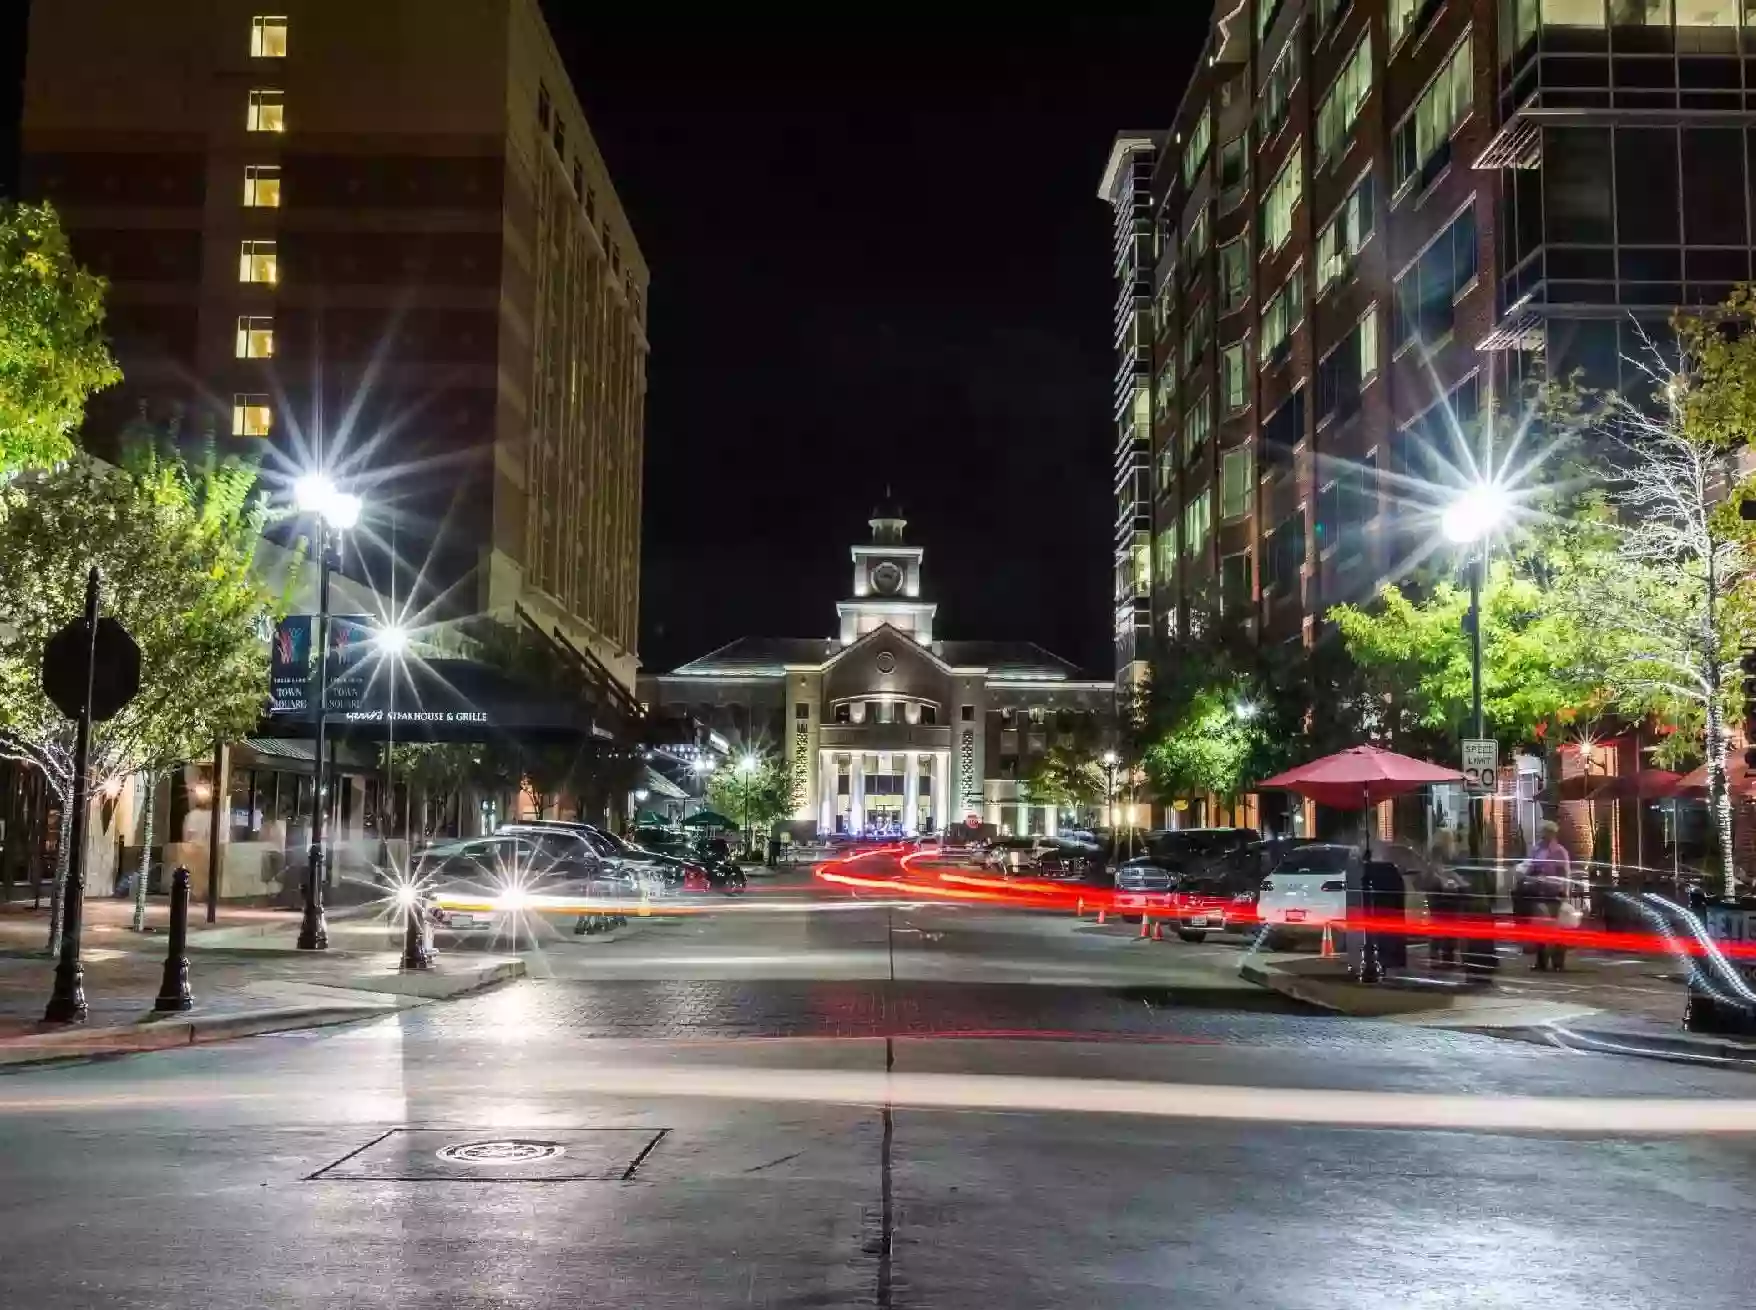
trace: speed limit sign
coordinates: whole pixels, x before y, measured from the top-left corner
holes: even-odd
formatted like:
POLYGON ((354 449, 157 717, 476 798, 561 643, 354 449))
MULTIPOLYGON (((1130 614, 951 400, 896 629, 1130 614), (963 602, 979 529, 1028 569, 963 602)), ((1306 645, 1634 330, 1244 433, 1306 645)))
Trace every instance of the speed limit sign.
POLYGON ((1466 783, 1471 791, 1494 793, 1497 789, 1498 753, 1497 741, 1490 739, 1463 739, 1462 744, 1462 770, 1466 777, 1466 783))

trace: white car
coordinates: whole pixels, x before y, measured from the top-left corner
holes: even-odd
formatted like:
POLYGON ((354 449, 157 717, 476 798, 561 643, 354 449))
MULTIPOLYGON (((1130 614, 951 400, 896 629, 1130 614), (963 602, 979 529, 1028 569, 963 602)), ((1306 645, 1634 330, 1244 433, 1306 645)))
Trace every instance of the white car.
POLYGON ((1359 849, 1350 845, 1321 843, 1299 846, 1288 852, 1261 884, 1257 905, 1259 919, 1266 931, 1265 944, 1271 949, 1286 948, 1302 936, 1321 932, 1326 924, 1343 921, 1347 913, 1347 882, 1350 870, 1357 874, 1362 867, 1359 849))

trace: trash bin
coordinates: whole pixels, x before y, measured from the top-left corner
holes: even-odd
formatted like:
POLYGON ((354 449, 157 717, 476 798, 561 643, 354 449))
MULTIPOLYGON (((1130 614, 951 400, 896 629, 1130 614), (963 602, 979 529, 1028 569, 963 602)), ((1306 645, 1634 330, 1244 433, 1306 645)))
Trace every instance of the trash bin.
MULTIPOLYGON (((1483 925, 1492 925, 1498 888, 1496 870, 1490 866, 1472 866, 1455 870, 1466 887, 1454 900, 1457 911, 1471 928, 1478 931, 1483 925)), ((1499 966, 1497 942, 1491 935, 1483 935, 1465 934, 1459 944, 1459 962, 1466 975, 1473 980, 1485 983, 1491 981, 1499 966)))
MULTIPOLYGON (((1371 860, 1364 863, 1362 878, 1362 908, 1370 919, 1393 923, 1407 920, 1406 887, 1400 868, 1388 861, 1371 860)), ((1407 968, 1407 934, 1401 931, 1372 931, 1368 936, 1382 966, 1388 968, 1407 968)))

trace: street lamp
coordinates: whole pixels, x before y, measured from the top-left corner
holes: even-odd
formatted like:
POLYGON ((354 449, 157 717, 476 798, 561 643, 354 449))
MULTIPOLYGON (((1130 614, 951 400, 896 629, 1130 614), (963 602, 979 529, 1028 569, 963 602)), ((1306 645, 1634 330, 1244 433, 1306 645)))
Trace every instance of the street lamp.
POLYGON ((1106 817, 1113 832, 1116 826, 1115 805, 1115 771, 1120 761, 1118 753, 1113 749, 1108 749, 1101 755, 1101 761, 1106 771, 1106 779, 1105 800, 1107 813, 1106 817))
POLYGON ((738 761, 737 770, 743 779, 743 795, 746 825, 746 852, 753 848, 753 829, 750 788, 752 776, 761 762, 753 752, 746 752, 738 761))
MULTIPOLYGON (((1471 641, 1472 721, 1475 739, 1485 738, 1482 680, 1481 596, 1489 538, 1505 524, 1511 513, 1510 499, 1505 488, 1494 482, 1480 481, 1462 491, 1442 510, 1441 529, 1448 540, 1469 549, 1469 608, 1466 622, 1471 641)), ((1481 825, 1478 811, 1472 799, 1468 800, 1470 854, 1472 863, 1480 859, 1481 825)))
POLYGON ((319 583, 318 588, 317 679, 315 721, 314 798, 311 840, 302 919, 296 947, 301 950, 327 950, 328 941, 323 909, 324 821, 327 799, 326 732, 331 556, 341 534, 359 522, 362 505, 358 496, 339 490, 329 474, 319 471, 298 478, 293 489, 298 511, 315 516, 318 522, 319 583))
POLYGON ((387 693, 386 732, 378 823, 380 834, 380 867, 390 867, 389 835, 394 805, 394 780, 393 769, 395 694, 398 665, 408 651, 411 638, 408 630, 392 620, 379 626, 373 634, 372 643, 381 658, 390 662, 384 673, 387 693))

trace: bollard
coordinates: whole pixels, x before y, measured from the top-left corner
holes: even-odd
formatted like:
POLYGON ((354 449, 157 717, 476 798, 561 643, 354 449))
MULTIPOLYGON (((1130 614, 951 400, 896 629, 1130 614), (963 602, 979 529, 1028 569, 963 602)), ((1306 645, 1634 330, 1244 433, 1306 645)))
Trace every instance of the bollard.
POLYGON ((403 952, 400 966, 400 970, 425 970, 433 968, 434 956, 429 944, 420 899, 416 894, 405 908, 405 926, 403 952))
POLYGON ((177 867, 172 876, 167 954, 158 995, 153 1006, 154 1013, 192 1010, 194 1004, 189 985, 189 966, 186 954, 186 940, 191 878, 187 867, 177 867))

